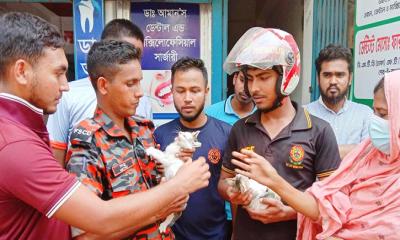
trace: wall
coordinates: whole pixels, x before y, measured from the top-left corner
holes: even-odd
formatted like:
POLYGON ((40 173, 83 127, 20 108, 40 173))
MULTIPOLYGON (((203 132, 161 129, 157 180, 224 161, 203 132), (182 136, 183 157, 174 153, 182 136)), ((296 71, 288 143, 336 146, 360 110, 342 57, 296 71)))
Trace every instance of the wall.
MULTIPOLYGON (((22 12, 28 12, 35 15, 39 16, 49 22, 58 27, 58 28, 62 34, 65 31, 73 31, 72 17, 61 17, 57 15, 39 3, 0 3, 0 13, 3 12, 15 11, 22 12)), ((70 44, 66 43, 65 48, 64 47, 66 54, 73 54, 74 50, 73 49, 73 44, 74 43, 70 44)))

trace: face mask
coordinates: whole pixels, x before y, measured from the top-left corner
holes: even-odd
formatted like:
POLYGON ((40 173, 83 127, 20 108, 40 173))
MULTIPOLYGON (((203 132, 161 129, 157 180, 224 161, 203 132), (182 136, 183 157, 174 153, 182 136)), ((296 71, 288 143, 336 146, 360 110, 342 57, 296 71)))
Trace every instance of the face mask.
POLYGON ((388 120, 386 120, 373 114, 373 115, 370 119, 369 130, 369 134, 373 145, 379 150, 387 155, 391 154, 390 153, 390 139, 389 124, 388 120))

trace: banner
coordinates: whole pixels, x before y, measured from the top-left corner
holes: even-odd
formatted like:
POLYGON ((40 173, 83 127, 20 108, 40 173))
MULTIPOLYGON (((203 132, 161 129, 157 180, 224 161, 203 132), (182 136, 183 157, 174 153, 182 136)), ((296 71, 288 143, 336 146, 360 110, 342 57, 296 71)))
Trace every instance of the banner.
POLYGON ((400 1, 396 0, 358 0, 356 3, 356 23, 354 29, 354 77, 351 97, 354 100, 372 106, 373 90, 375 86, 384 75, 386 73, 400 68, 400 1))
POLYGON ((131 8, 131 20, 141 28, 144 33, 144 50, 142 62, 143 76, 142 86, 145 94, 152 100, 153 119, 169 119, 177 117, 173 102, 171 88, 171 66, 179 59, 186 56, 200 59, 200 13, 199 4, 173 3, 161 3, 132 3, 131 8))
POLYGON ((74 26, 74 31, 75 73, 75 78, 78 79, 86 78, 88 75, 86 61, 86 57, 93 43, 99 40, 101 36, 102 31, 104 27, 103 4, 103 0, 77 0, 72 4, 74 4, 73 8, 74 14, 73 18, 74 26))

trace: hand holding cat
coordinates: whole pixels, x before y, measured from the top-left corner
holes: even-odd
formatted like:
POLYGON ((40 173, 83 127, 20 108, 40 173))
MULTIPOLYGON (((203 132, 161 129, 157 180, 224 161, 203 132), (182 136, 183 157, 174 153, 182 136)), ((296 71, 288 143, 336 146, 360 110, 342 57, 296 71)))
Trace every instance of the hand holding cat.
POLYGON ((274 190, 272 187, 276 182, 279 176, 277 172, 273 166, 263 157, 259 155, 253 151, 242 149, 240 153, 235 151, 231 155, 237 159, 232 159, 232 163, 240 168, 235 169, 235 172, 239 173, 252 179, 266 186, 270 187, 274 190))
POLYGON ((171 179, 177 182, 178 186, 182 187, 186 193, 191 193, 205 187, 209 185, 209 179, 211 175, 209 171, 209 166, 206 162, 205 157, 199 157, 197 160, 193 161, 190 160, 184 163, 177 173, 176 176, 171 179))
POLYGON ((254 210, 249 208, 245 208, 252 219, 260 221, 265 224, 284 221, 295 219, 296 219, 297 215, 297 213, 290 207, 285 205, 280 201, 275 199, 269 198, 262 198, 260 203, 267 205, 267 209, 262 209, 254 210))
POLYGON ((160 220, 162 220, 164 219, 171 214, 181 212, 185 210, 187 203, 189 199, 189 194, 181 196, 180 197, 176 199, 172 202, 165 208, 160 212, 157 214, 156 218, 160 220))
POLYGON ((179 152, 179 153, 176 154, 176 157, 180 158, 181 160, 185 162, 188 161, 188 160, 193 158, 193 155, 196 149, 193 147, 194 148, 187 149, 181 148, 179 152))
POLYGON ((162 175, 165 173, 165 169, 163 165, 164 164, 159 163, 161 162, 156 162, 156 168, 158 172, 162 175))
POLYGON ((252 194, 250 190, 247 191, 243 193, 239 192, 241 191, 236 191, 233 187, 229 186, 227 189, 227 194, 231 203, 237 205, 241 205, 245 206, 249 204, 250 204, 252 198, 252 194))

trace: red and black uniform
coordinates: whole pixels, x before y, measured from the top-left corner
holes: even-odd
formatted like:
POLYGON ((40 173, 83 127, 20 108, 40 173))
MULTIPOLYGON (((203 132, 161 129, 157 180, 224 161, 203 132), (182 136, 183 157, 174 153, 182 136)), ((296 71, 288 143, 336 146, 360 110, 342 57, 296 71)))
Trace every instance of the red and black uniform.
MULTIPOLYGON (((125 136, 123 130, 119 127, 98 107, 93 118, 84 120, 77 125, 72 132, 71 137, 71 146, 67 155, 67 168, 69 172, 76 174, 79 180, 104 200, 115 198, 138 192, 145 191, 153 186, 157 185, 159 176, 155 167, 155 162, 148 157, 145 153, 145 149, 151 146, 155 146, 153 138, 154 124, 149 120, 144 120, 137 118, 130 117, 125 119, 125 123, 130 130, 130 136, 131 140, 125 136)), ((131 236, 130 239, 173 239, 173 235, 169 228, 165 234, 161 234, 158 229, 159 224, 158 222, 143 228, 131 236)))

